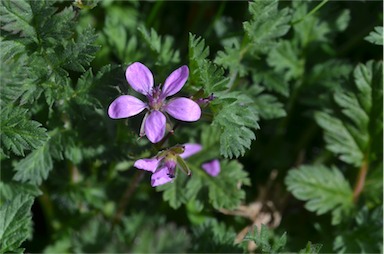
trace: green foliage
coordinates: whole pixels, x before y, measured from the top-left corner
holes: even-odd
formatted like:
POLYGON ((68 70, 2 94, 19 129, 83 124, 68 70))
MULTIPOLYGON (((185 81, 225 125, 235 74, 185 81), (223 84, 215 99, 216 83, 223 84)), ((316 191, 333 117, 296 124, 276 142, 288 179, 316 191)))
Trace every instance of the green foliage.
POLYGON ((235 96, 231 98, 222 98, 220 99, 224 105, 214 119, 213 124, 216 127, 221 131, 220 144, 220 151, 223 156, 227 158, 239 157, 244 155, 246 150, 250 148, 252 140, 256 139, 255 135, 252 130, 259 128, 257 115, 255 109, 247 103, 240 103, 238 100, 232 101, 235 96))
POLYGON ((296 41, 291 41, 281 40, 272 50, 269 54, 267 60, 268 64, 274 68, 276 73, 281 73, 284 77, 285 82, 289 81, 293 79, 296 79, 302 76, 304 71, 304 61, 298 57, 300 56, 299 52, 298 44, 294 42, 296 41))
POLYGON ((338 155, 340 155, 340 159, 357 167, 363 164, 363 160, 374 160, 379 156, 377 153, 380 145, 377 140, 382 138, 382 85, 383 81, 382 74, 382 62, 375 63, 371 61, 364 65, 360 64, 355 68, 354 73, 355 85, 352 91, 339 90, 334 94, 334 99, 342 113, 336 117, 328 113, 322 112, 318 112, 315 116, 317 122, 325 131, 325 139, 328 149, 338 155))
POLYGON ((213 63, 206 58, 209 56, 209 47, 205 45, 205 40, 192 34, 189 34, 189 55, 190 63, 189 61, 190 75, 190 88, 191 86, 197 91, 200 89, 204 89, 204 94, 207 95, 221 91, 226 90, 226 85, 228 81, 228 78, 224 77, 224 70, 213 63))
POLYGON ((383 211, 381 206, 371 211, 370 211, 365 207, 362 208, 350 222, 345 224, 341 229, 334 241, 333 245, 333 249, 339 253, 380 253, 383 249, 383 235, 382 233, 383 223, 382 219, 383 215, 383 211))
POLYGON ((14 177, 15 180, 39 185, 47 178, 49 173, 53 169, 53 164, 49 149, 49 142, 46 143, 35 150, 23 159, 18 162, 15 166, 16 173, 14 177))
POLYGON ((332 224, 338 224, 342 221, 343 216, 347 215, 353 205, 353 192, 348 182, 341 173, 340 170, 335 167, 330 169, 322 165, 315 165, 311 166, 302 166, 295 170, 289 172, 285 180, 288 190, 299 200, 307 201, 305 207, 310 211, 316 212, 319 215, 332 211, 332 224))
POLYGON ((164 41, 161 36, 159 36, 153 28, 149 32, 144 26, 140 26, 138 29, 142 37, 148 46, 154 53, 156 56, 157 61, 156 64, 160 65, 164 65, 172 63, 176 63, 179 62, 179 51, 173 50, 173 39, 169 36, 165 36, 164 41))
POLYGON ((48 137, 45 127, 44 129, 39 122, 28 119, 27 110, 19 108, 3 107, 0 114, 1 116, 0 123, 1 137, 1 142, 7 150, 11 151, 15 154, 24 156, 24 150, 33 150, 41 146, 47 141, 48 137))
POLYGON ((210 220, 206 220, 203 224, 196 226, 192 228, 193 233, 192 242, 194 243, 191 248, 193 253, 200 252, 211 253, 215 252, 226 253, 230 252, 233 253, 237 253, 241 251, 241 250, 238 246, 234 245, 235 232, 232 228, 228 228, 224 223, 216 222, 218 221, 212 219, 210 220))
POLYGON ((14 33, 19 33, 23 37, 36 37, 36 32, 32 25, 33 11, 30 5, 27 1, 13 1, 10 0, 6 1, 1 1, 0 10, 0 15, 1 17, 0 22, 2 30, 8 31, 14 33), (19 15, 22 13, 24 15, 19 15))
POLYGON ((12 199, 1 205, 0 210, 0 253, 11 252, 22 252, 24 251, 18 247, 27 239, 32 237, 32 222, 30 210, 33 203, 33 199, 31 196, 23 194, 19 194, 12 199))
MULTIPOLYGON (((219 209, 223 208, 228 209, 236 208, 245 197, 245 192, 237 186, 250 184, 247 173, 243 170, 241 165, 235 161, 221 161, 221 170, 220 175, 214 178, 208 174, 195 164, 189 166, 193 172, 191 178, 180 172, 172 184, 161 186, 157 189, 163 191, 163 199, 169 202, 169 204, 172 208, 176 209, 191 200, 197 200, 202 199, 201 201, 208 203, 209 202, 214 208, 219 209)), ((202 202, 200 208, 202 210, 204 206, 202 202)), ((202 160, 201 156, 197 161, 198 162, 202 160)), ((201 162, 197 164, 198 166, 201 162)))
POLYGON ((374 31, 370 32, 368 36, 365 37, 365 40, 373 44, 379 45, 383 45, 383 27, 378 26, 374 28, 374 31))
POLYGON ((313 244, 310 242, 308 242, 305 248, 299 251, 301 252, 298 253, 309 254, 316 253, 320 253, 321 247, 322 249, 322 244, 313 244))
POLYGON ((243 241, 253 241, 256 245, 259 250, 263 253, 276 253, 281 252, 284 248, 286 244, 287 238, 286 233, 279 237, 274 236, 267 227, 263 223, 260 228, 260 230, 255 226, 250 230, 249 230, 247 234, 244 238, 243 241))
POLYGON ((252 130, 258 128, 258 116, 252 104, 252 100, 246 95, 235 92, 230 92, 226 86, 228 79, 223 77, 224 71, 210 61, 206 59, 209 54, 209 48, 205 46, 205 43, 203 39, 190 34, 189 47, 191 75, 192 85, 198 90, 199 88, 203 89, 206 95, 213 93, 216 98, 211 107, 214 114, 213 126, 221 131, 220 144, 220 152, 224 157, 229 158, 243 156, 246 150, 250 148, 251 143, 256 137, 252 130), (196 83, 202 84, 202 87, 196 87, 196 83))
POLYGON ((250 40, 251 51, 258 53, 259 52, 265 53, 274 43, 276 43, 275 39, 284 35, 288 32, 290 28, 289 24, 291 17, 289 8, 285 8, 280 10, 278 8, 278 1, 274 0, 275 1, 257 1, 249 3, 249 11, 252 17, 250 21, 244 22, 244 29, 250 40))

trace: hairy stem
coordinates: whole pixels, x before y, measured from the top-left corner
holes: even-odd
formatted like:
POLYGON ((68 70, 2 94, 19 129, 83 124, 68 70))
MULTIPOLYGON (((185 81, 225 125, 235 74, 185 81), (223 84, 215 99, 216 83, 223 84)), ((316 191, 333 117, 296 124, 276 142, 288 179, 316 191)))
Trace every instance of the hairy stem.
POLYGON ((359 170, 359 171, 354 189, 353 196, 354 201, 356 204, 360 195, 363 190, 365 183, 366 176, 368 171, 368 163, 366 159, 365 159, 362 164, 359 170))

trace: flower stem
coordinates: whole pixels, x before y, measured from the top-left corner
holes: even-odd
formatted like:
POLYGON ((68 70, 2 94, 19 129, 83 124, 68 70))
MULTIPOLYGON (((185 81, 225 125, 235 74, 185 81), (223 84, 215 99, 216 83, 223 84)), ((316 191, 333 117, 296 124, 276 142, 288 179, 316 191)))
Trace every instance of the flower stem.
POLYGON ((354 188, 353 197, 355 203, 357 203, 358 199, 360 195, 363 190, 367 173, 368 171, 368 163, 366 159, 364 159, 364 160, 359 170, 359 171, 356 183, 354 188))
POLYGON ((114 217, 112 224, 111 230, 113 230, 114 226, 120 222, 123 216, 125 210, 130 200, 138 185, 142 179, 144 175, 144 171, 136 171, 134 177, 132 181, 132 184, 128 185, 124 193, 119 202, 118 209, 114 217))

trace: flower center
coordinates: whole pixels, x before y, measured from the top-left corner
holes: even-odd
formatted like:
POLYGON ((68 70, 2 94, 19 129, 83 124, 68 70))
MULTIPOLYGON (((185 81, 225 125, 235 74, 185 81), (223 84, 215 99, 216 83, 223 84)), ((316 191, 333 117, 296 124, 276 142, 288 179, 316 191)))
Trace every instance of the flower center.
POLYGON ((152 91, 152 94, 148 96, 149 103, 149 107, 154 110, 161 110, 162 106, 163 106, 164 100, 165 99, 161 98, 161 90, 159 85, 158 87, 154 87, 152 91))

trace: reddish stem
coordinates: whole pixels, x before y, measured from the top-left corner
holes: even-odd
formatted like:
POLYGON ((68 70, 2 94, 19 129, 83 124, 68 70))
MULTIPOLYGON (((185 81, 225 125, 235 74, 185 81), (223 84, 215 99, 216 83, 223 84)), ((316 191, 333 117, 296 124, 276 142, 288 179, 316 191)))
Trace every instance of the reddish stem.
POLYGON ((360 195, 363 190, 367 173, 368 169, 368 164, 366 160, 364 160, 359 170, 358 177, 354 188, 353 199, 356 204, 360 195))

